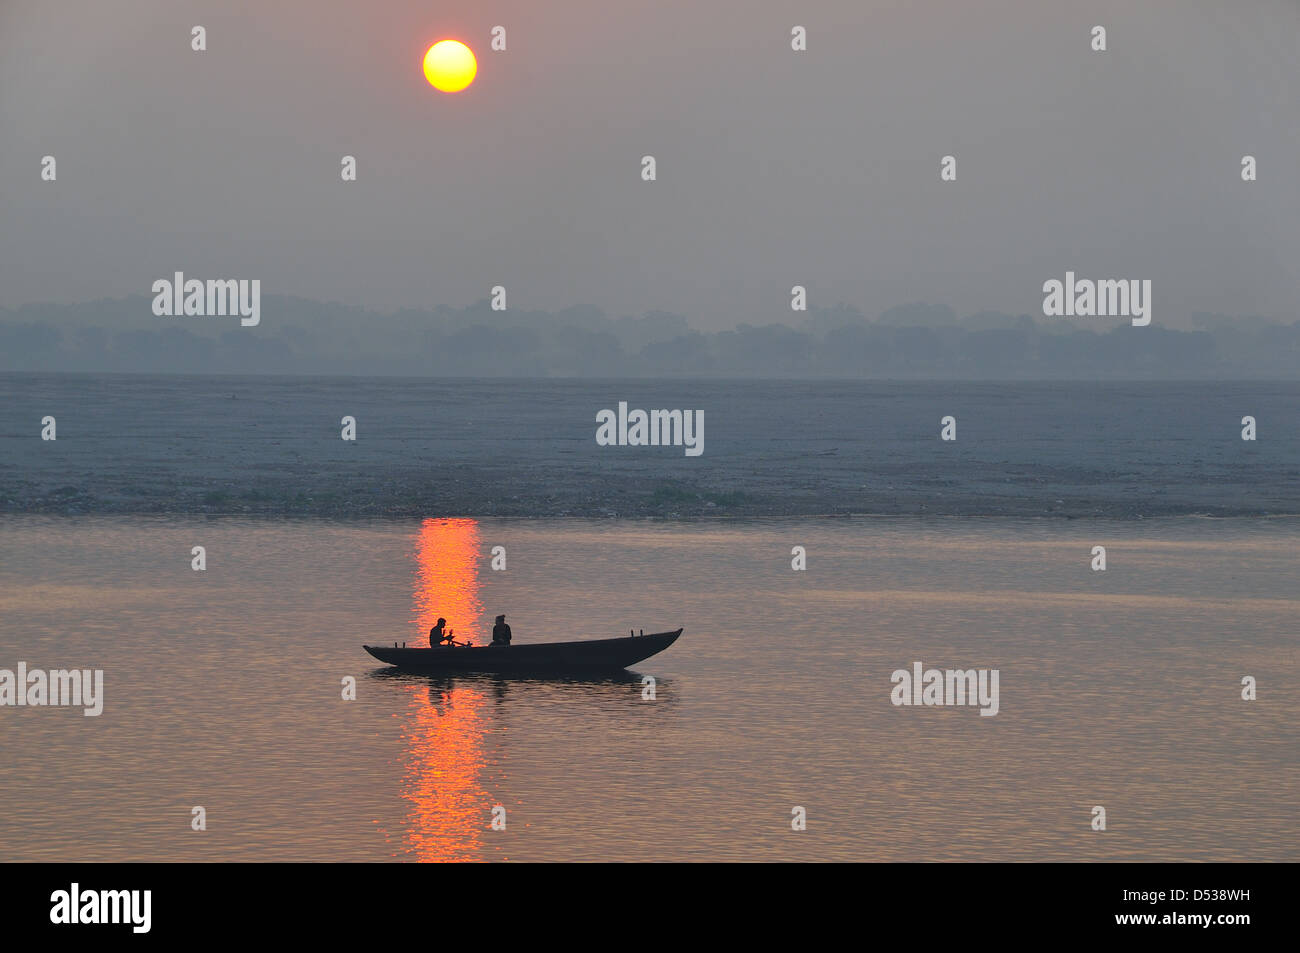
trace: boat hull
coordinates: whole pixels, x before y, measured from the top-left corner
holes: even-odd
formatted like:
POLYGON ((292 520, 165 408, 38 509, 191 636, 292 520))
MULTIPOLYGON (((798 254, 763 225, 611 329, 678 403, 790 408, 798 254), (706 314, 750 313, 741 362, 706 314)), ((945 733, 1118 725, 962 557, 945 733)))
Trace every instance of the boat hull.
POLYGON ((362 646, 374 658, 405 671, 424 674, 454 672, 503 673, 618 671, 663 651, 675 642, 683 630, 622 638, 554 643, 519 644, 508 647, 453 647, 421 648, 374 646, 362 646))

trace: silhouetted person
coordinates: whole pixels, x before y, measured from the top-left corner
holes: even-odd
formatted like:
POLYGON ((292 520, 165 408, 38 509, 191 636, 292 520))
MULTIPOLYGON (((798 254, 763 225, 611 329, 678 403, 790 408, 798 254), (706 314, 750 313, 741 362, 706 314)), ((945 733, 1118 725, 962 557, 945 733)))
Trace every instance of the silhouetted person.
POLYGON ((509 647, 512 635, 509 625, 505 623, 505 615, 497 615, 495 623, 492 632, 492 645, 497 646, 509 647))
POLYGON ((446 620, 440 617, 434 626, 430 631, 429 637, 430 641, 430 647, 437 647, 444 642, 450 644, 452 637, 450 634, 445 633, 446 620))

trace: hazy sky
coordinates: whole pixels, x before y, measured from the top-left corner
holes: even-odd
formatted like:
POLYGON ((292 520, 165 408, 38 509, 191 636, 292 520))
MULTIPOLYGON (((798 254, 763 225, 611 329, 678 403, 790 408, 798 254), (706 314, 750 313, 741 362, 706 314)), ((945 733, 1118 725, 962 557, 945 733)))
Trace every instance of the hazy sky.
POLYGON ((813 307, 848 302, 870 316, 906 300, 948 304, 961 314, 987 309, 1041 313, 1042 283, 1071 269, 1086 277, 1152 279, 1154 323, 1181 326, 1193 310, 1296 318, 1300 274, 1300 4, 1292 0, 1065 1, 671 0, 460 0, 256 0, 0 0, 0 306, 148 294, 153 280, 168 276, 262 278, 263 294, 288 294, 377 308, 462 306, 505 284, 511 308, 552 310, 587 302, 616 315, 659 309, 682 313, 705 329, 790 320, 789 286, 806 284, 813 307), (441 95, 424 82, 420 60, 429 43, 449 35, 469 43, 480 57, 478 80, 463 94, 441 95), (1258 156, 1259 182, 1241 182, 1240 157, 1258 156), (340 181, 342 155, 358 157, 359 182, 340 181), (939 182, 940 157, 957 156, 957 182, 939 182), (1107 26, 1109 51, 1089 50, 1092 25, 1107 26), (659 181, 640 181, 640 157, 657 157, 659 181), (792 25, 808 28, 808 52, 790 51, 792 25), (58 182, 40 181, 41 156, 57 157, 58 182), (190 51, 190 27, 207 27, 207 52, 190 51), (506 26, 508 51, 490 52, 490 29, 506 26))

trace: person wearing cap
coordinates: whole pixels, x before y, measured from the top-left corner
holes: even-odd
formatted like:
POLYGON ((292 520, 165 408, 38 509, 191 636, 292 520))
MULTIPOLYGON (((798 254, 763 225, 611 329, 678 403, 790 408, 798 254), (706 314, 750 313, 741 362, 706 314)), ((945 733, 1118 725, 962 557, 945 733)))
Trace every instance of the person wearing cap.
POLYGON ((511 630, 508 624, 505 624, 505 615, 498 615, 495 620, 495 624, 492 631, 492 646, 498 646, 509 647, 511 640, 511 630))

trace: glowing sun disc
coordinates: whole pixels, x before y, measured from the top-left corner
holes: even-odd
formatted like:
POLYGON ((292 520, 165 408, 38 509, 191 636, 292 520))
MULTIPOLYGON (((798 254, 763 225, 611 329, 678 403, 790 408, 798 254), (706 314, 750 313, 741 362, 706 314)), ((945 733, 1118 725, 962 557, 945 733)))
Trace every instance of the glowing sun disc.
POLYGON ((442 92, 457 92, 469 86, 476 76, 477 64, 473 52, 463 43, 453 40, 441 40, 430 47, 424 56, 423 69, 427 81, 442 92))

